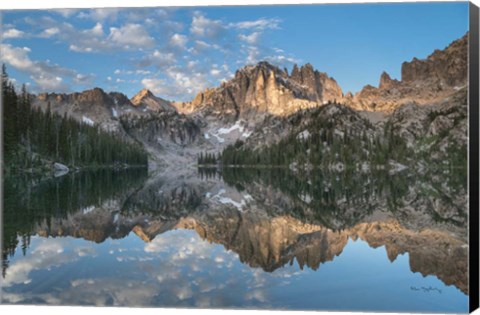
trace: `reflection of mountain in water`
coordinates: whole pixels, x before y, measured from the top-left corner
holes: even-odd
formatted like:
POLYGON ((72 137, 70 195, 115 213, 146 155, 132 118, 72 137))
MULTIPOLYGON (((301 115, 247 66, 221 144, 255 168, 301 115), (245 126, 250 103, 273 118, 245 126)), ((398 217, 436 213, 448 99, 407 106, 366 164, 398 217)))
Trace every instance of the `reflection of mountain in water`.
POLYGON ((202 238, 222 245, 238 254, 241 261, 251 266, 270 272, 296 260, 302 269, 306 266, 313 269, 341 254, 349 239, 362 239, 372 247, 386 246, 387 256, 392 262, 400 254, 409 253, 411 270, 426 275, 435 275, 448 285, 452 284, 468 294, 466 223, 466 188, 463 179, 439 174, 429 174, 431 181, 415 179, 407 174, 387 175, 383 174, 322 174, 304 177, 279 170, 237 170, 223 170, 224 182, 216 178, 201 179, 195 176, 163 176, 150 179, 139 189, 125 190, 125 197, 113 198, 76 211, 53 219, 40 218, 30 225, 30 233, 45 236, 74 236, 101 243, 107 238, 123 238, 132 231, 147 243, 161 233, 176 229, 194 229, 202 238))

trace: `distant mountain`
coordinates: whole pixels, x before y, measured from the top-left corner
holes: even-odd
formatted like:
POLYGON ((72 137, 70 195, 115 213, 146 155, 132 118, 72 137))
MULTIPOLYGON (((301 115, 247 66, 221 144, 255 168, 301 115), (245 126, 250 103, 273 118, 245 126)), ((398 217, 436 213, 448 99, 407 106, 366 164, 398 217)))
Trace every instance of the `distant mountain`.
POLYGON ((122 138, 144 145, 151 154, 151 159, 156 163, 163 164, 161 155, 167 155, 166 151, 175 152, 187 144, 195 143, 198 138, 199 128, 194 120, 180 113, 167 101, 157 97, 150 90, 142 90, 130 100, 126 95, 118 92, 107 93, 98 87, 78 93, 67 94, 47 93, 32 97, 33 106, 37 106, 46 111, 48 107, 55 112, 72 117, 79 121, 89 125, 95 125, 122 138))
POLYGON ((147 109, 153 111, 176 111, 175 107, 172 106, 170 102, 163 99, 155 96, 152 92, 147 89, 143 89, 138 93, 131 99, 131 103, 136 107, 142 109, 147 109))
POLYGON ((126 95, 118 92, 107 93, 98 87, 93 89, 69 94, 46 93, 40 94, 32 99, 33 106, 37 106, 45 110, 49 105, 51 110, 63 115, 71 116, 79 121, 92 125, 97 124, 107 131, 124 135, 118 122, 118 117, 124 113, 132 111, 140 113, 133 105, 126 95))

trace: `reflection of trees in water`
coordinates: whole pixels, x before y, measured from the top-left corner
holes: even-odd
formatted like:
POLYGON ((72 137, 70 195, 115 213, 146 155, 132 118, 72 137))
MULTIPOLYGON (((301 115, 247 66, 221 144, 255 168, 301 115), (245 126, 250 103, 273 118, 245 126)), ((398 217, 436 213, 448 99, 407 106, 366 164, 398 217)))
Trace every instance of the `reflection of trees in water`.
MULTIPOLYGON (((466 169, 461 168, 448 173, 443 170, 429 171, 421 175, 406 171, 393 174, 380 170, 364 173, 348 170, 344 172, 324 172, 314 169, 309 174, 294 173, 286 168, 223 168, 217 172, 228 185, 234 187, 241 192, 246 189, 255 197, 255 192, 267 193, 268 189, 277 189, 290 199, 289 209, 283 208, 290 215, 302 220, 312 220, 327 227, 335 229, 348 227, 357 223, 364 217, 377 210, 386 210, 398 217, 408 219, 409 215, 404 211, 407 207, 411 208, 409 212, 425 212, 433 221, 461 226, 466 222, 468 213, 465 209, 467 204, 466 196, 467 174, 466 169), (333 220, 341 224, 332 224, 333 220)), ((212 169, 199 169, 200 178, 211 178, 216 176, 212 169)), ((260 193, 257 199, 262 199, 260 193)))
POLYGON ((52 220, 68 218, 67 216, 87 207, 97 206, 110 199, 122 198, 125 193, 136 187, 147 178, 147 168, 133 168, 125 170, 115 170, 101 169, 94 171, 84 171, 53 179, 42 182, 34 182, 32 178, 25 176, 8 177, 4 179, 3 230, 2 268, 4 275, 10 259, 15 254, 15 250, 20 240, 24 256, 29 244, 35 225, 45 221, 49 228, 52 220))
POLYGON ((198 177, 203 180, 204 179, 221 179, 221 176, 216 167, 199 167, 198 170, 198 177))

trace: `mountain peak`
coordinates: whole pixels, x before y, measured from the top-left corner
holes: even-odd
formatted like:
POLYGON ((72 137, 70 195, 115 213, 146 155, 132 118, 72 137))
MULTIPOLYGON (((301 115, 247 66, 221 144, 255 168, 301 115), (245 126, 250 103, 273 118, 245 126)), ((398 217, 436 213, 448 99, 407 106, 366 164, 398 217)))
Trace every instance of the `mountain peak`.
POLYGON ((254 65, 247 65, 237 71, 237 75, 240 73, 248 73, 257 71, 262 70, 272 70, 276 72, 281 70, 277 67, 278 66, 273 65, 267 61, 261 61, 254 65))
POLYGON ((143 100, 147 98, 151 98, 155 97, 153 93, 149 90, 145 88, 138 92, 131 100, 132 104, 136 106, 140 105, 143 101, 143 100))
POLYGON ((399 82, 397 80, 393 80, 388 73, 384 71, 384 73, 383 71, 380 78, 379 87, 381 89, 385 89, 390 88, 395 84, 399 82))
POLYGON ((248 65, 237 71, 234 78, 213 89, 208 89, 198 94, 191 103, 181 105, 179 110, 183 112, 189 112, 201 111, 207 114, 215 114, 222 113, 224 117, 228 117, 251 116, 260 113, 266 113, 278 116, 284 116, 301 109, 315 107, 336 100, 340 100, 343 95, 341 89, 335 81, 327 75, 314 69, 310 63, 299 68, 295 65, 290 76, 286 70, 273 65, 267 61, 262 61, 254 65, 248 65))
POLYGON ((144 107, 155 111, 162 110, 166 110, 170 111, 175 110, 173 106, 167 101, 161 98, 154 95, 150 90, 145 88, 140 91, 131 99, 131 103, 136 107, 144 106, 144 107))

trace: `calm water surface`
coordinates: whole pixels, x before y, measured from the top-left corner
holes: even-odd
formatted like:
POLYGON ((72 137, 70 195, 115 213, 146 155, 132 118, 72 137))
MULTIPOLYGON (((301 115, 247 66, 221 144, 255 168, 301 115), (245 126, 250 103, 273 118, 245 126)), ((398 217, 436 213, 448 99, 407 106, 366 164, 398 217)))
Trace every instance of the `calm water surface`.
POLYGON ((460 171, 454 176, 443 172, 426 176, 428 180, 407 174, 321 174, 299 175, 280 170, 251 170, 229 169, 219 173, 207 170, 180 174, 150 176, 142 170, 74 174, 37 184, 30 179, 7 179, 5 183, 4 243, 3 254, 2 303, 116 306, 144 306, 300 309, 323 310, 392 311, 459 313, 468 311, 468 250, 466 224, 466 180, 460 171))

